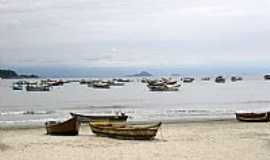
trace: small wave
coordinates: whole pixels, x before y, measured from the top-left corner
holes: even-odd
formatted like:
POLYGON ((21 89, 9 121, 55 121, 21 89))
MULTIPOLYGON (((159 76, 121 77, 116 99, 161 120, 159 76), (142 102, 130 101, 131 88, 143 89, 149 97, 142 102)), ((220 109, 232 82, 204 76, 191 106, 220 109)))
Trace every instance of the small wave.
POLYGON ((12 111, 8 112, 10 111, 7 112, 4 111, 0 112, 1 117, 2 116, 11 115, 20 115, 24 114, 24 111, 12 111))
POLYGON ((110 106, 89 106, 89 108, 94 109, 116 109, 129 108, 127 106, 117 105, 114 105, 110 106))
POLYGON ((190 115, 208 115, 223 114, 229 114, 234 113, 233 111, 225 110, 205 110, 197 109, 199 110, 189 109, 190 110, 186 109, 170 109, 172 110, 168 110, 165 112, 169 115, 177 114, 190 115))
POLYGON ((38 115, 43 114, 51 114, 56 112, 54 111, 37 111, 30 110, 26 111, 6 111, 8 112, 4 111, 0 112, 1 117, 2 116, 17 115, 29 115, 40 114, 38 115))
POLYGON ((32 110, 24 112, 25 115, 32 114, 51 114, 56 112, 54 111, 30 111, 32 110))

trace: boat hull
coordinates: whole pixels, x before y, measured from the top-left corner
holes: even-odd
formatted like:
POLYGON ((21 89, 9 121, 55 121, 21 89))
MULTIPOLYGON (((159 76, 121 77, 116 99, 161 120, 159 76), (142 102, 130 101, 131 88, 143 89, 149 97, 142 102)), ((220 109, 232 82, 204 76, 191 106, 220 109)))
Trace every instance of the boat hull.
POLYGON ((96 116, 84 115, 75 113, 71 113, 69 114, 73 117, 77 117, 79 121, 84 123, 86 122, 88 123, 90 121, 96 121, 111 122, 126 122, 126 121, 128 117, 128 116, 124 114, 117 116, 119 115, 112 116, 114 115, 110 116, 105 115, 103 116, 96 116))
POLYGON ((117 127, 112 125, 96 125, 92 123, 89 123, 92 132, 98 136, 103 136, 108 137, 125 140, 150 140, 154 138, 156 136, 157 132, 161 125, 161 122, 155 125, 144 127, 133 127, 128 125, 120 126, 117 127))
POLYGON ((29 91, 50 91, 50 88, 47 86, 31 87, 33 86, 26 86, 26 90, 29 91))
POLYGON ((77 118, 78 117, 74 117, 70 119, 61 123, 58 123, 54 121, 46 122, 45 124, 47 132, 47 134, 54 135, 78 135, 79 131, 80 123, 77 118))
POLYGON ((265 122, 269 121, 269 117, 268 112, 262 113, 255 113, 249 112, 251 113, 236 113, 236 118, 238 121, 253 122, 265 122))

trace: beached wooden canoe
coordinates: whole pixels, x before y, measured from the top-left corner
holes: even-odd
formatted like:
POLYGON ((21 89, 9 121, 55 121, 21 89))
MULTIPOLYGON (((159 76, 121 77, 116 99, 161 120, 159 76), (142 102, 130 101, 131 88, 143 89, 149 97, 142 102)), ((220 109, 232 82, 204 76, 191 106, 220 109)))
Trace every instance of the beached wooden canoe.
POLYGON ((129 140, 150 140, 154 138, 156 136, 157 132, 161 125, 161 122, 158 123, 153 125, 136 125, 120 124, 116 124, 110 123, 112 124, 106 123, 108 124, 103 124, 92 122, 89 123, 92 132, 99 136, 103 136, 120 139, 129 140))
POLYGON ((45 123, 46 128, 47 132, 47 134, 56 135, 78 135, 79 131, 80 123, 77 118, 78 117, 74 117, 68 120, 63 122, 49 121, 45 123))
POLYGON ((265 122, 269 121, 269 117, 268 112, 257 113, 251 112, 238 112, 240 113, 236 113, 236 119, 240 121, 255 122, 265 122))
POLYGON ((77 117, 80 122, 86 122, 88 123, 90 121, 99 121, 114 122, 114 121, 121 122, 126 121, 128 117, 126 114, 122 113, 119 115, 86 115, 75 113, 70 113, 72 117, 77 117))

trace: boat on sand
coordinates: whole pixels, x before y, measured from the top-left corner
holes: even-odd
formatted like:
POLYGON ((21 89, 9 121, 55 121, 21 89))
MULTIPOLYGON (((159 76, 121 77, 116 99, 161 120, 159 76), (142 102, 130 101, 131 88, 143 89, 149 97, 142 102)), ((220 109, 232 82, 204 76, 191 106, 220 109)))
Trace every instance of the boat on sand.
POLYGON ((77 118, 78 117, 72 117, 72 118, 66 121, 62 122, 53 121, 49 121, 45 123, 47 134, 54 135, 78 135, 79 131, 80 123, 77 118))
POLYGON ((125 113, 121 113, 120 115, 85 115, 77 113, 71 113, 69 114, 73 117, 77 117, 80 122, 98 121, 113 122, 124 122, 126 121, 128 117, 125 113))
POLYGON ((236 119, 239 121, 254 122, 265 122, 269 121, 269 113, 267 112, 262 112, 258 113, 252 112, 238 112, 234 113, 236 114, 236 119))
POLYGON ((102 136, 114 138, 118 139, 131 140, 149 140, 153 139, 156 135, 162 123, 160 122, 155 124, 149 125, 131 125, 124 123, 117 124, 111 123, 100 123, 90 122, 89 125, 93 133, 94 133, 98 136, 102 136))

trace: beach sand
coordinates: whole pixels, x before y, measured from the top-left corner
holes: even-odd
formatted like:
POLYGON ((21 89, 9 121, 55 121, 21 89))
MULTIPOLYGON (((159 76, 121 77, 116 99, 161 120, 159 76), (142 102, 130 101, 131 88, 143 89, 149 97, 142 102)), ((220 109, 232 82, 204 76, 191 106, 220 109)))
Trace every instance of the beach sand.
POLYGON ((133 160, 147 159, 168 160, 231 160, 235 159, 248 160, 270 160, 270 123, 242 123, 234 120, 228 121, 189 122, 169 124, 164 123, 155 140, 149 141, 118 140, 104 137, 98 137, 93 134, 87 125, 82 125, 79 136, 50 136, 46 135, 45 128, 27 129, 0 129, 0 160, 69 160, 73 159, 80 160, 108 160, 120 160, 118 159, 133 160))

